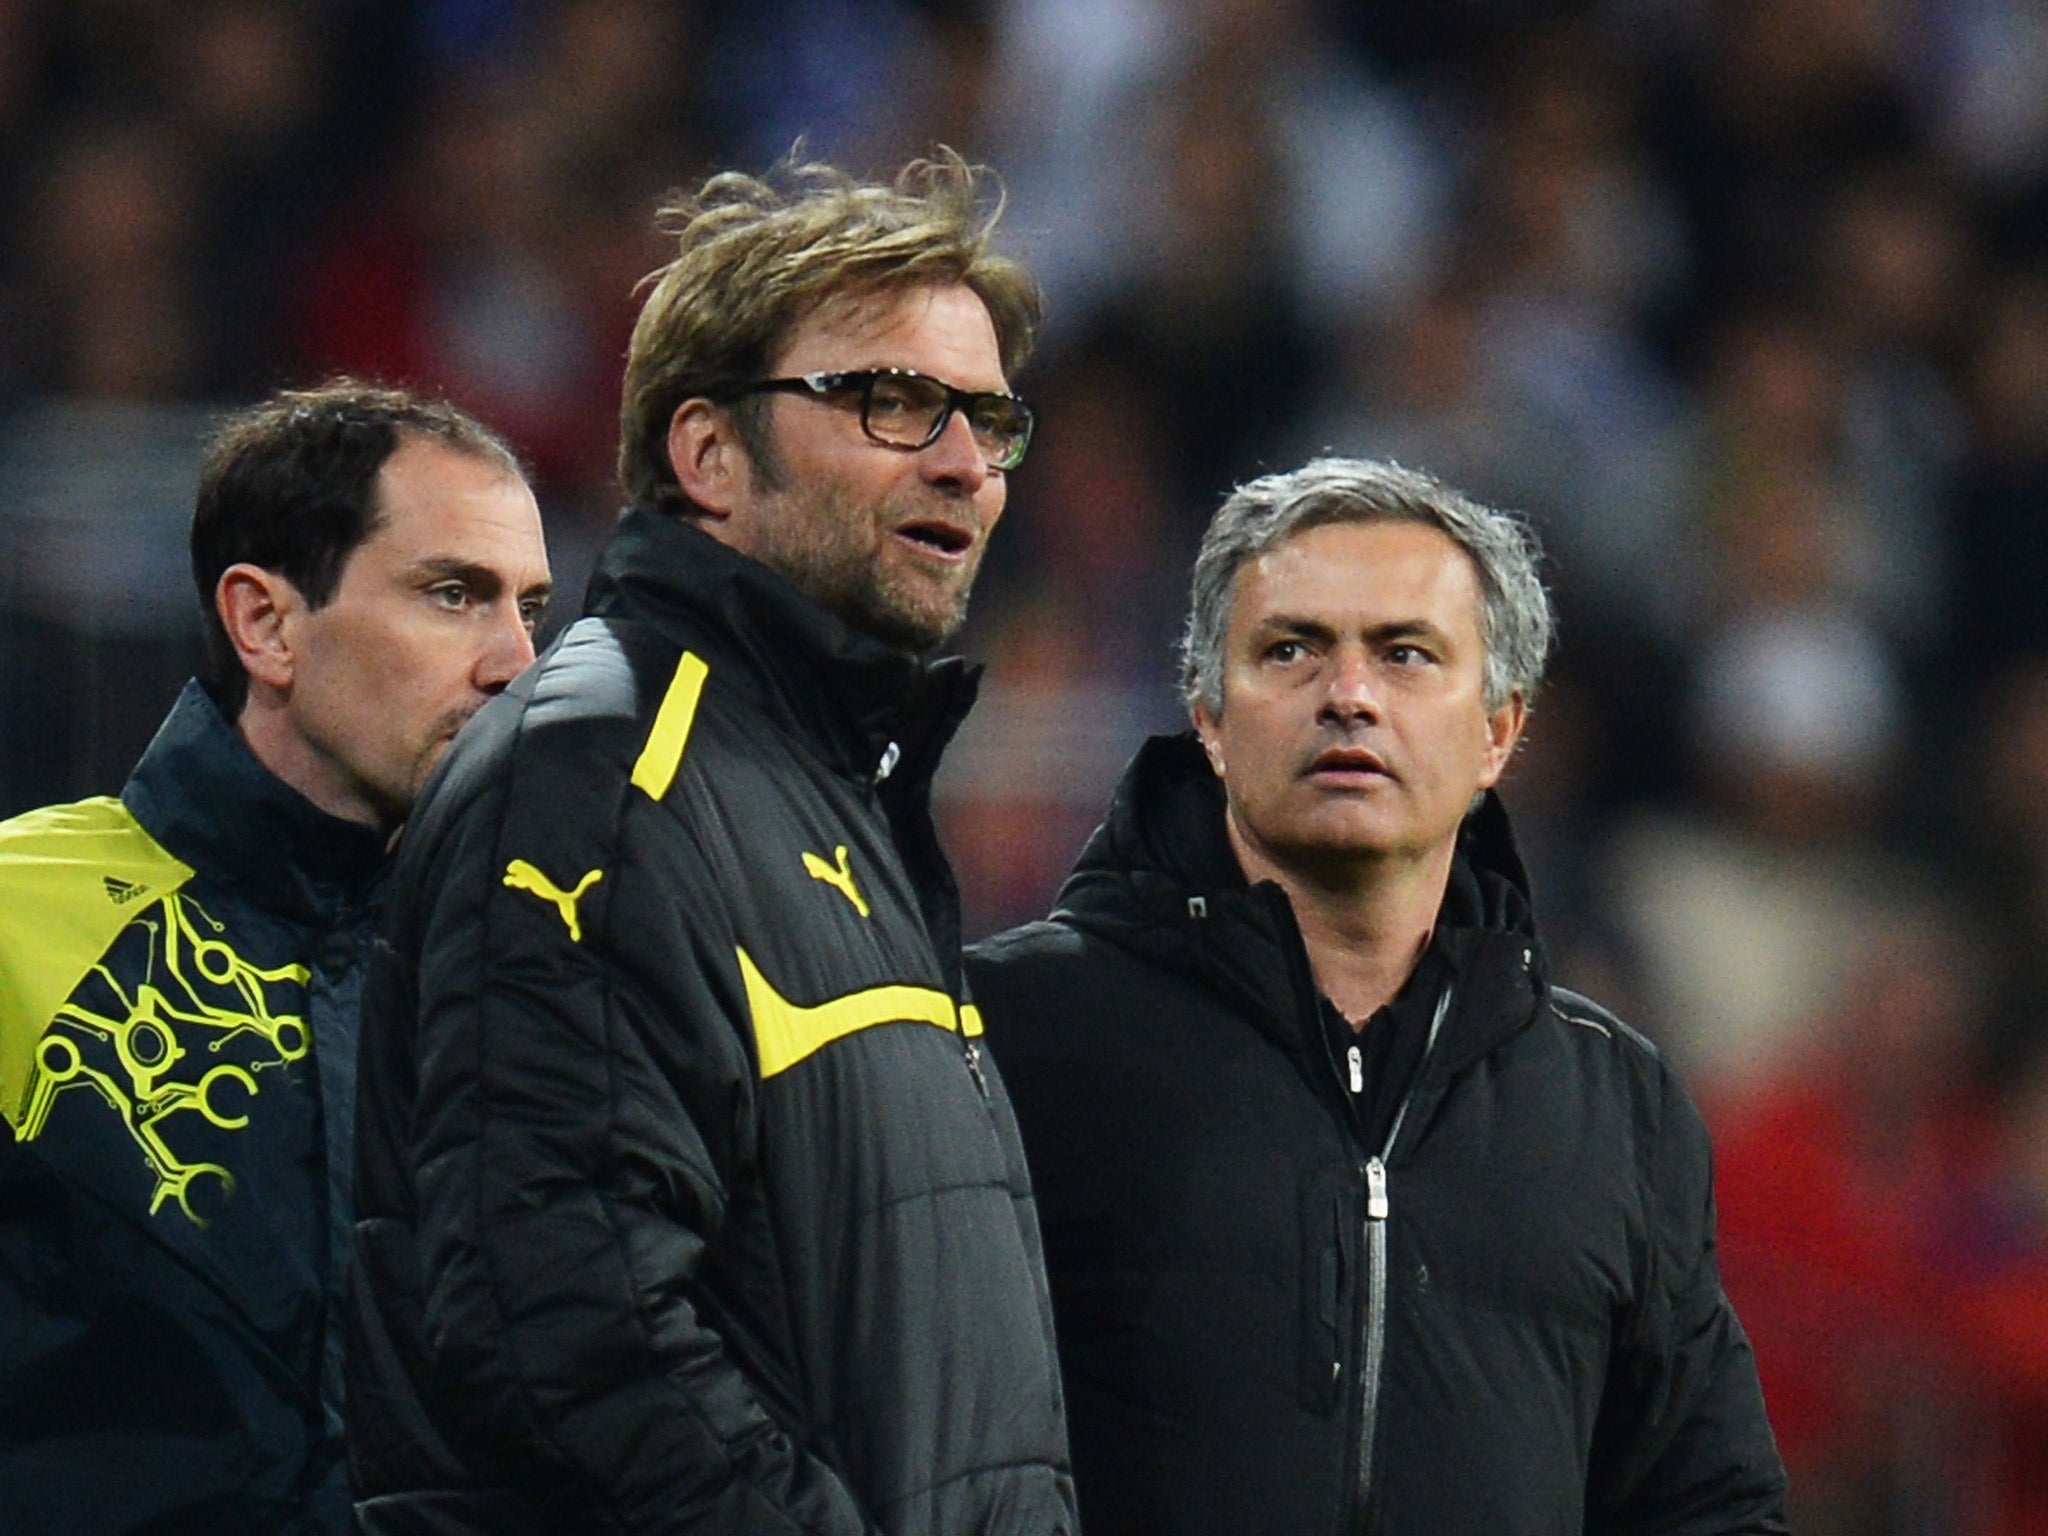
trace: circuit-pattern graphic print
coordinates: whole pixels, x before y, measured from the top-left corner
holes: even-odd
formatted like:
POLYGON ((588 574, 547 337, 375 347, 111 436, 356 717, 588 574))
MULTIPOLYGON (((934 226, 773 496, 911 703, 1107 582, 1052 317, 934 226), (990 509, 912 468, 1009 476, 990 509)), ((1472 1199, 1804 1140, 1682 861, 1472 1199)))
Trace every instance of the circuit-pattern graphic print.
POLYGON ((42 1134, 60 1094, 92 1089, 120 1119, 155 1178, 149 1208, 152 1217, 173 1203, 194 1224, 206 1225, 192 1198, 201 1180, 218 1180, 222 1196, 232 1193, 235 1177, 222 1163, 186 1158, 177 1149, 182 1116, 231 1132, 248 1126, 247 1102, 259 1093, 258 1073, 285 1068, 307 1056, 311 1037, 302 1012, 280 1011, 301 1004, 311 970, 295 963, 269 969, 249 962, 224 938, 225 927, 188 896, 174 892, 136 919, 57 1012, 36 1047, 19 1139, 28 1142, 42 1134), (129 945, 147 945, 140 963, 118 964, 129 945))

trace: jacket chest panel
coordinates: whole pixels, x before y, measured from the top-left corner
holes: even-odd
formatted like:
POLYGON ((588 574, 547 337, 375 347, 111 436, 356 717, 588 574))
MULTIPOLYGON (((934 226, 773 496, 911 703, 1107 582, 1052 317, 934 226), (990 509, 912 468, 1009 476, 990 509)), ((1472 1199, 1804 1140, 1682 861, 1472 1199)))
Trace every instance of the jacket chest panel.
POLYGON ((964 1012, 949 986, 879 800, 799 753, 768 754, 756 750, 705 758, 714 768, 687 786, 691 829, 712 865, 733 939, 741 1003, 751 1031, 761 1096, 760 1153, 771 1182, 806 1191, 804 1201, 779 1208, 806 1244, 841 1242, 850 1212, 886 1210, 952 1187, 1007 1187, 1008 1168, 978 1080, 978 1016, 964 1012))
POLYGON ((714 773, 690 786, 692 829, 713 866, 736 941, 777 991, 798 1005, 812 1007, 856 992, 889 985, 945 986, 912 883, 897 852, 886 816, 875 798, 812 762, 792 756, 743 763, 732 773, 714 773))
POLYGON ((888 1230, 928 1222, 931 1202, 974 1191, 999 1192, 1006 1210, 1011 1172, 990 1106, 980 1096, 964 1056, 965 1041, 950 1032, 917 1024, 892 1022, 839 1042, 762 1086, 761 1157, 770 1185, 798 1192, 798 1201, 781 1205, 780 1218, 820 1261, 816 1273, 833 1274, 862 1247, 915 1251, 921 1245, 888 1239, 888 1230))
POLYGON ((1401 1151, 1392 1169, 1396 1253, 1422 1292, 1540 1323, 1604 1336, 1614 1315, 1632 1300, 1640 1256, 1640 1196, 1636 1150, 1610 1099, 1602 1110, 1591 1097, 1581 1098, 1582 1082, 1520 1058, 1510 1049, 1460 1075, 1419 1139, 1401 1151))
POLYGON ((334 979, 294 956, 313 949, 308 937, 238 911, 231 898, 201 879, 140 912, 60 1008, 39 1045, 22 1140, 49 1169, 114 1205, 154 1243, 177 1253, 270 1338, 309 1336, 320 1292, 326 1160, 317 1093, 316 1010, 328 1009, 334 979))
POLYGON ((1156 1081, 1140 1068, 1129 1075, 1131 1109, 1119 1135, 1129 1137, 1129 1152, 1118 1160, 1127 1171, 1120 1202, 1156 1246, 1146 1260, 1230 1271, 1268 1272, 1291 1279, 1298 1265, 1304 1234, 1328 1240, 1333 1212, 1356 1180, 1356 1157, 1329 1111, 1306 1089, 1290 1063, 1269 1049, 1262 1052, 1248 1056, 1225 1050, 1206 1055, 1199 1075, 1186 1077, 1186 1061, 1162 1052, 1156 1081))
POLYGON ((1026 1107, 1033 1179, 1054 1222, 1049 1241, 1102 1267, 1167 1264, 1190 1273, 1263 1275, 1291 1287, 1298 1275, 1305 1229, 1318 1247, 1335 1241, 1333 1216, 1356 1177, 1356 1154, 1339 1119, 1312 1088, 1300 1065, 1261 1030, 1172 973, 1104 967, 1083 997, 1065 998, 1047 989, 1039 1008, 1071 1009, 1081 1030, 1059 1032, 1076 1047, 1071 1054, 1043 1052, 1032 1030, 1013 1026, 997 1044, 998 1061, 1026 1107))
POLYGON ((1378 1464, 1387 1508, 1408 1512, 1407 1530, 1578 1531, 1586 1465, 1618 1325, 1634 1296, 1642 1258, 1642 1210, 1632 1133, 1615 1101, 1540 1035, 1525 1036, 1455 1078, 1426 1127, 1399 1153, 1390 1173, 1388 1343, 1378 1464))

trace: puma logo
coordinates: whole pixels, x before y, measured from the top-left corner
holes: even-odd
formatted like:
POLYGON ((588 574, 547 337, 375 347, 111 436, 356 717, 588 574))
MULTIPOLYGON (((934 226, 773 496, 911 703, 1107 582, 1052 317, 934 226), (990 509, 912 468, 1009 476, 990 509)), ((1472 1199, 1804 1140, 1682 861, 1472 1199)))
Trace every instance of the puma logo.
POLYGON ((869 917, 871 910, 868 903, 860 893, 853 880, 848 847, 842 844, 835 847, 836 867, 827 863, 819 856, 807 851, 802 854, 803 866, 812 877, 833 887, 846 897, 863 918, 869 917))
POLYGON ((586 891, 602 878, 602 871, 595 869, 584 875, 571 891, 564 892, 534 865, 522 859, 514 859, 508 866, 502 883, 509 888, 526 891, 554 905, 562 917, 572 942, 580 942, 581 928, 576 904, 586 891))

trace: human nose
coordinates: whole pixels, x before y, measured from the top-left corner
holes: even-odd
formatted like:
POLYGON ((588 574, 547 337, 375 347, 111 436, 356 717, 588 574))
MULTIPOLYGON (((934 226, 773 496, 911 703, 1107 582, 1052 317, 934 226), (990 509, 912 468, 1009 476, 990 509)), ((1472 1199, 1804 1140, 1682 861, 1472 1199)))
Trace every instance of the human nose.
POLYGON ((1333 724, 1376 723, 1380 716, 1375 674, 1369 657, 1360 649, 1340 645, 1333 651, 1320 713, 1333 724))
POLYGON ((919 452, 920 469, 927 482, 971 496, 978 492, 991 473, 987 460, 974 437, 966 417, 957 409, 949 413, 938 435, 919 452))
POLYGON ((533 635, 518 607, 511 604, 503 614, 494 616, 479 654, 475 674, 476 685, 481 691, 494 694, 502 690, 535 660, 533 635))

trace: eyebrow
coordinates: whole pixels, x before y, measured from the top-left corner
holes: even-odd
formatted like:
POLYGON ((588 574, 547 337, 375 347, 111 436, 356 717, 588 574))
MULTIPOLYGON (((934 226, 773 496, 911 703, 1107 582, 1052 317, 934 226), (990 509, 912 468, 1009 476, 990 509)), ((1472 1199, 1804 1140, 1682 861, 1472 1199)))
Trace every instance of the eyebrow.
POLYGON ((1336 636, 1336 630, 1326 623, 1309 618, 1281 613, 1268 615, 1255 625, 1251 637, 1255 640, 1292 636, 1321 641, 1333 640, 1336 636))
MULTIPOLYGON (((1262 639, 1283 636, 1296 636, 1321 642, 1333 641, 1339 637, 1339 629, 1322 619, 1276 612, 1264 618, 1254 629, 1254 638, 1262 639)), ((1449 637, 1434 624, 1419 618, 1388 620, 1365 628, 1364 636, 1378 645, 1413 639, 1423 640, 1440 645, 1448 645, 1449 637)))
MULTIPOLYGON (((479 592, 493 597, 504 590, 505 582, 499 573, 486 566, 454 557, 436 556, 415 561, 408 569, 408 575, 415 584, 428 585, 448 580, 459 580, 479 592)), ((553 590, 552 579, 536 583, 517 594, 522 598, 550 596, 553 590)))
POLYGON ((907 374, 937 384, 961 394, 1017 398, 1006 380, 993 387, 983 388, 957 384, 935 373, 903 364, 883 361, 872 361, 858 366, 806 370, 793 376, 803 378, 819 376, 842 377, 875 374, 907 374))

